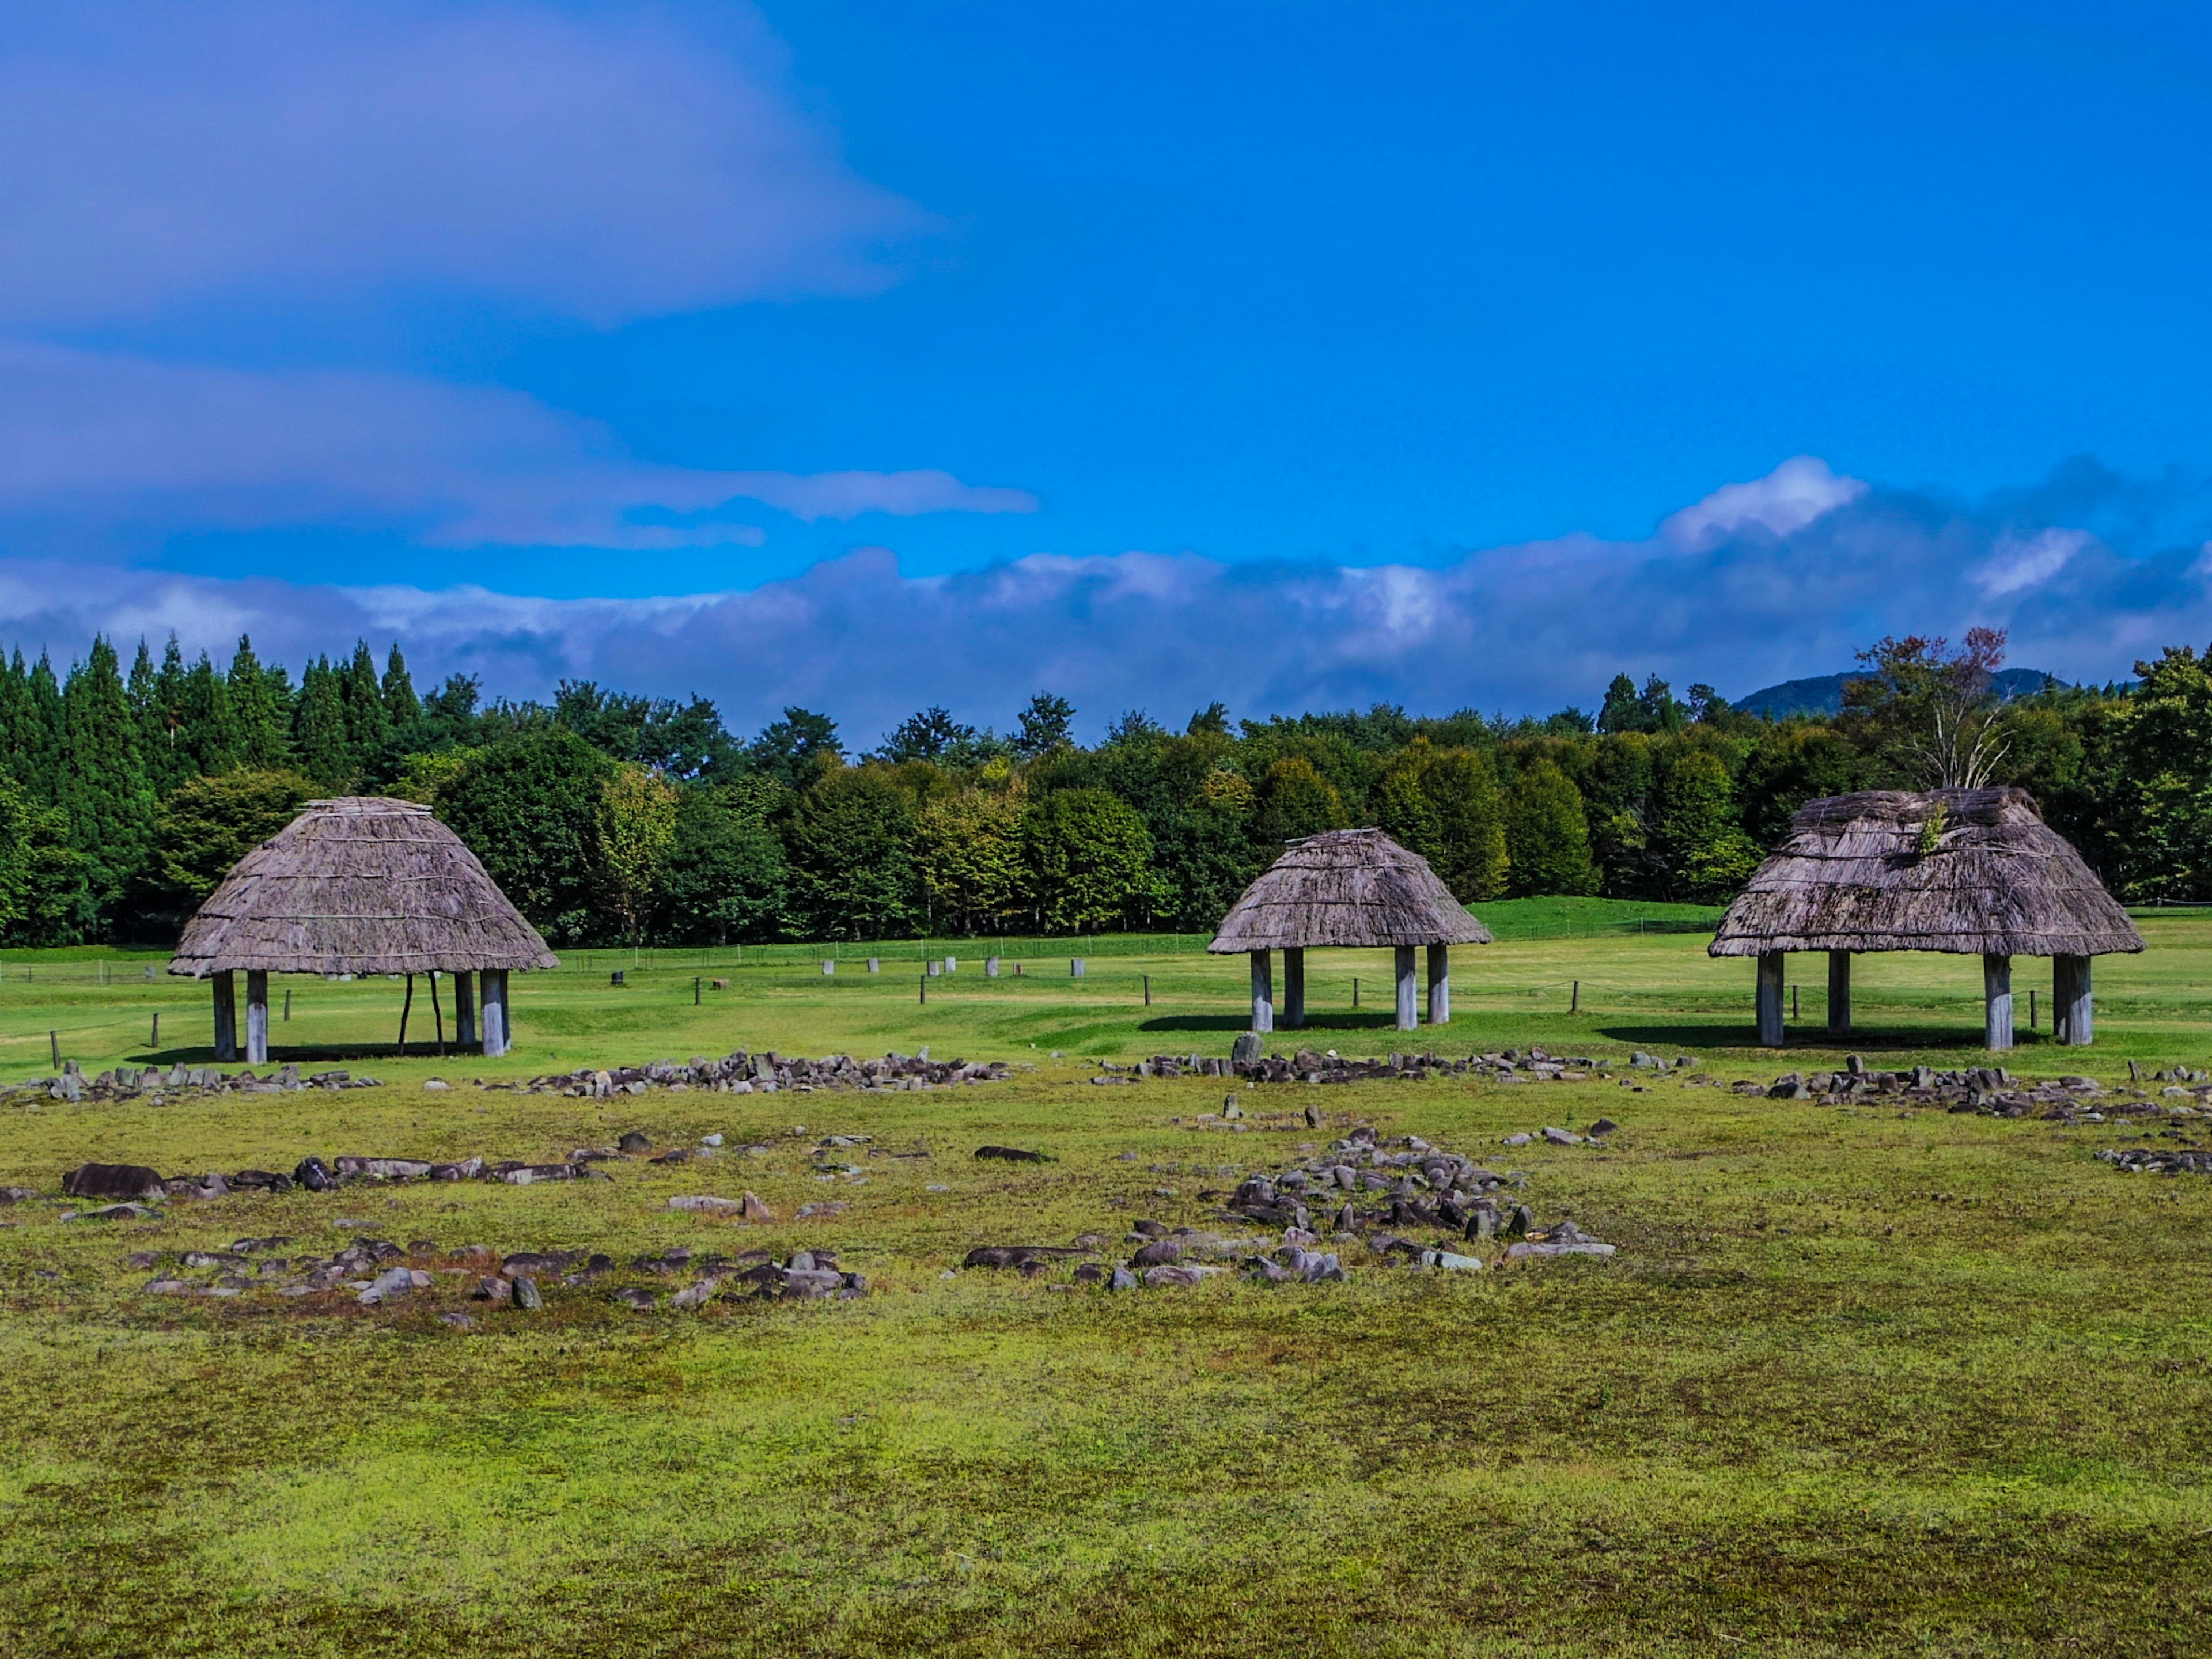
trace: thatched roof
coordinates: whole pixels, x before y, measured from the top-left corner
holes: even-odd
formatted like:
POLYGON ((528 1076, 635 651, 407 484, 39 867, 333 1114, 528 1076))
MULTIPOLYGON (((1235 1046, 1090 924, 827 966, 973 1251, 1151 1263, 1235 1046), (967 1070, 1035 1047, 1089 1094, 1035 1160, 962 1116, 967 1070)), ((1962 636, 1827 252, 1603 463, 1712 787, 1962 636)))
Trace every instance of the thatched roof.
POLYGON ((168 972, 198 977, 222 970, 368 974, 554 968, 558 959, 495 884, 474 854, 422 805, 381 797, 315 800, 286 828, 242 858, 185 927, 168 972))
POLYGON ((1397 844, 1377 829, 1328 831, 1297 842, 1249 888, 1224 918, 1208 949, 1218 954, 1294 947, 1364 947, 1492 942, 1490 933, 1457 902, 1423 858, 1397 844))
POLYGON ((2130 921, 2069 844, 2045 824, 2033 798, 2018 788, 1981 788, 1919 793, 1872 791, 1812 801, 1797 811, 1787 835, 1729 907, 1709 951, 1714 956, 1749 956, 1769 951, 1927 951, 2043 956, 2140 952, 2144 943, 2130 921))

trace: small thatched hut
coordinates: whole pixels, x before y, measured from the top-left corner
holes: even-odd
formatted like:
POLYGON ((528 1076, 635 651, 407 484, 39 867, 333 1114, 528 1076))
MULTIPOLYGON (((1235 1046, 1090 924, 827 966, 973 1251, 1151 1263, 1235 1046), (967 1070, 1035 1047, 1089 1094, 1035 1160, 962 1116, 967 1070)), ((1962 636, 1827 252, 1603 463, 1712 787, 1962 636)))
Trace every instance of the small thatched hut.
POLYGON ((1280 948, 1285 957, 1285 1025, 1295 1029, 1304 1024, 1304 955, 1307 948, 1395 948, 1397 1026, 1408 1030, 1417 1027, 1416 946, 1428 947, 1429 1023, 1440 1025, 1449 1021, 1449 947, 1454 944, 1490 944, 1492 935, 1456 900, 1424 859, 1396 843, 1377 829, 1327 831, 1290 844, 1287 851, 1248 889, 1224 918, 1207 949, 1212 952, 1250 954, 1254 1032, 1267 1033, 1274 1028, 1272 951, 1280 948))
POLYGON ((216 1050, 220 1059, 238 1058, 234 974, 245 971, 247 985, 246 1060, 259 1064, 268 1057, 268 975, 271 973, 359 975, 398 974, 414 974, 446 972, 453 979, 457 1042, 465 1048, 478 1046, 472 977, 482 975, 482 1052, 504 1054, 509 1041, 508 973, 557 967, 557 959, 453 833, 422 805, 381 797, 314 800, 291 824, 243 857, 186 925, 168 968, 171 974, 214 980, 216 1050))
POLYGON ((2072 847, 2045 824, 2033 798, 2015 787, 1862 793, 1812 801, 1797 811, 1785 836, 1728 909, 1709 954, 1758 957, 1758 1040, 1770 1048, 1782 1045, 1784 954, 1820 950, 1828 952, 1828 1030, 1839 1036, 1850 1030, 1850 958, 1856 952, 1913 951, 1978 955, 1984 958, 1987 1047, 2002 1051, 2014 1046, 2010 958, 2021 954, 2053 958, 2055 1030, 2061 1043, 2088 1044, 2094 1038, 2091 957, 2144 950, 2142 936, 2072 847))

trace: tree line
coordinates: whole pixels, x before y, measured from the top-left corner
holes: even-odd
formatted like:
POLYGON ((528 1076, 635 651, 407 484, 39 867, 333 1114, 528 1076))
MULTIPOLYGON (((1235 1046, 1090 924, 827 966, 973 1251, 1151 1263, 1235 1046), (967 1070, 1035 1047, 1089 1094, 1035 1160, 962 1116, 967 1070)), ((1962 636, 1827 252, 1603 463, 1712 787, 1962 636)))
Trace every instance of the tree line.
POLYGON ((0 672, 0 942, 20 945, 168 939, 241 854, 318 796, 374 792, 429 804, 552 943, 692 943, 1210 927, 1288 841, 1328 829, 1375 824, 1425 856, 1462 901, 1581 893, 1717 902, 1733 894, 1804 800, 1856 788, 1988 781, 2024 786, 2115 890, 2131 899, 2212 899, 2212 653, 2173 647, 2124 685, 2045 690, 2001 702, 1991 688, 2003 637, 1978 629, 1955 650, 1940 638, 1884 639, 1867 651, 1838 715, 1771 720, 1737 712, 1709 688, 1615 677, 1594 716, 1571 708, 1546 718, 1413 715, 1395 707, 1237 720, 1217 702, 1171 729, 1140 710, 1121 714, 1095 746, 1075 742, 1072 704, 1039 692, 1003 734, 931 707, 857 753, 828 715, 793 707, 748 739, 730 733, 710 701, 654 699, 565 680, 550 702, 483 700, 477 677, 458 674, 419 694, 396 643, 380 668, 368 646, 303 664, 297 679, 241 640, 226 665, 140 644, 130 669, 104 637, 63 674, 16 650, 0 672))

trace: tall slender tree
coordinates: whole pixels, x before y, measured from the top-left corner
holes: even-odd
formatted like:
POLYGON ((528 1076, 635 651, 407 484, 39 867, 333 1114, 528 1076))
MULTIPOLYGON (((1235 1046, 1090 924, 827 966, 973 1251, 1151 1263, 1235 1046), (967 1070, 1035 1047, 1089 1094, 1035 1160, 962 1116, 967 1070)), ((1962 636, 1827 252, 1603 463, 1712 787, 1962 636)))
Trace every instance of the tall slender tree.
POLYGON ((389 729, 382 688, 371 653, 364 641, 358 641, 351 659, 340 674, 340 692, 345 726, 347 750, 354 774, 359 778, 374 773, 382 757, 389 729))
POLYGON ((404 749, 416 747, 413 740, 422 719, 422 708, 399 646, 395 641, 390 648, 381 685, 381 696, 388 731, 404 749))
POLYGON ((264 669, 252 648, 249 637, 242 634, 229 668, 228 681, 230 707, 238 731, 237 763, 258 769, 280 769, 289 763, 287 678, 282 668, 264 669))
POLYGON ((64 741, 58 803, 67 817, 72 844, 87 858, 94 895, 106 913, 143 862, 155 808, 139 747, 137 726, 113 645, 97 635, 85 661, 73 668, 64 690, 64 741))
POLYGON ((352 788, 357 774, 349 740, 340 673, 323 657, 310 659, 302 671, 301 690, 295 703, 294 738, 300 768, 321 787, 337 793, 352 788))

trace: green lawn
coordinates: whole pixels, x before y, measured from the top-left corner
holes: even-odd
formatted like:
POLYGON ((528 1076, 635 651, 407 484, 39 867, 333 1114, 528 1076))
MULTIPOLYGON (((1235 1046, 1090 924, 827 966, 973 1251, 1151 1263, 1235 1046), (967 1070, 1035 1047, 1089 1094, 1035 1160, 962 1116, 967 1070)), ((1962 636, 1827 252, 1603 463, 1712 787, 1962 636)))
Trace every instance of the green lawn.
MULTIPOLYGON (((1225 1050, 1243 1021, 1243 964, 1161 940, 1068 975, 1066 945, 988 981, 974 951, 921 1003, 915 946, 865 963, 639 961, 611 988, 611 955, 515 981, 517 1050, 507 1061, 374 1056, 374 1091, 0 1106, 0 1180, 50 1190, 80 1160, 285 1169, 307 1152, 552 1158, 637 1127, 662 1146, 727 1136, 711 1163, 623 1166, 611 1183, 431 1186, 171 1204, 146 1224, 64 1222, 48 1201, 0 1209, 0 1654, 133 1654, 2185 1655, 2212 1646, 2212 1514, 2204 1433, 2212 1400, 2212 1178, 2122 1176, 2092 1156, 2143 1130, 1759 1100, 1683 1086, 1419 1085, 1243 1091, 1249 1133, 1195 1127, 1221 1083, 1091 1087, 1083 1056, 1225 1050), (1527 1201, 1620 1245, 1619 1256, 1448 1276, 1354 1263, 1345 1285, 1103 1293, 951 1268, 974 1244, 1120 1236, 1134 1216, 1206 1225, 1201 1193, 1363 1121, 1525 1170, 1527 1201), (472 1307, 458 1276, 390 1310, 251 1291, 228 1301, 148 1297, 120 1257, 281 1233, 325 1254, 360 1232, 456 1249, 836 1249, 871 1281, 865 1301, 632 1314, 606 1286, 552 1285, 538 1315, 472 1307), (804 1052, 933 1050, 1038 1063, 1010 1084, 897 1096, 651 1094, 611 1103, 474 1091, 468 1080, 754 1046, 804 1052), (753 1190, 782 1218, 749 1229, 668 1211, 670 1194, 753 1190), (1503 1134, 1607 1114, 1624 1126, 1607 1148, 1500 1147, 1503 1134), (827 1132, 874 1135, 861 1179, 822 1177, 807 1154, 827 1132), (1047 1150, 1041 1167, 976 1163, 985 1141, 1047 1150), (1315 1100, 1331 1128, 1269 1121, 1315 1100)), ((1803 1052, 1749 1048, 1750 963, 1707 960, 1698 934, 1601 930, 1623 914, 1486 911, 1502 942, 1455 954, 1455 1021, 1419 1045, 1691 1052, 1726 1079, 1823 1063, 1820 961, 1803 963, 1803 1052)), ((205 990, 139 974, 147 959, 71 953, 0 965, 0 1078, 42 1073, 50 1030, 88 1070, 159 1054, 205 1058, 205 990)), ((2037 1074, 2212 1060, 2212 920, 2145 920, 2149 954, 2100 962, 2098 1048, 2025 1047, 2011 1063, 2037 1074)), ((1978 1060, 1979 969, 1970 958, 1861 961, 1860 1046, 1881 1063, 1978 1060)), ((300 981, 277 1056, 390 1045, 401 987, 300 981)), ((1357 1053, 1413 1046, 1382 1024, 1386 957, 1315 955, 1309 1042, 1357 1053)))

